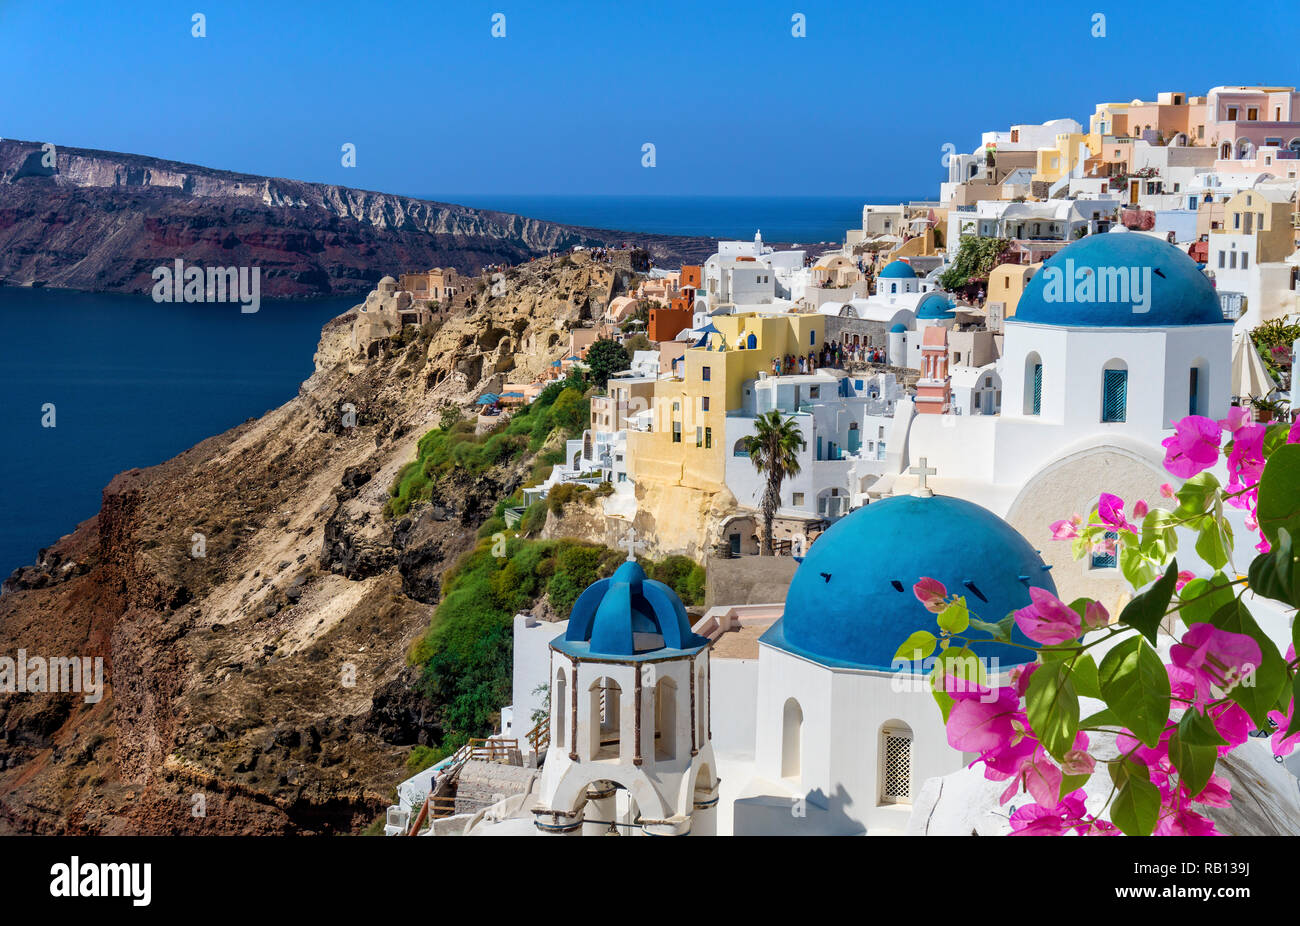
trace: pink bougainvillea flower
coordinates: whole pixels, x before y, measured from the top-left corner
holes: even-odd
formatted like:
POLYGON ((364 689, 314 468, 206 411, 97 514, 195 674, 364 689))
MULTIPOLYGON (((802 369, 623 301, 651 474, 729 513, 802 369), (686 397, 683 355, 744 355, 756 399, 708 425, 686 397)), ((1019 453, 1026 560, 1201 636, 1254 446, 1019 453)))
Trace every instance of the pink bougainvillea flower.
MULTIPOLYGON (((1225 755, 1245 742, 1254 726, 1247 712, 1235 702, 1225 701, 1217 705, 1207 708, 1206 712, 1220 736, 1227 741, 1227 746, 1219 746, 1219 755, 1225 755)), ((1173 698, 1192 705, 1197 701, 1196 678, 1193 673, 1176 665, 1166 665, 1173 698)))
POLYGON ((1138 529, 1129 523, 1124 513, 1124 501, 1119 497, 1109 493, 1101 493, 1097 509, 1098 515, 1105 524, 1117 530, 1127 530, 1137 533, 1138 529))
POLYGON ((1090 821, 1086 827, 1079 827, 1080 835, 1093 836, 1121 836, 1123 832, 1110 821, 1097 819, 1090 821))
POLYGON ((1196 578, 1195 574, 1187 570, 1180 570, 1177 575, 1175 586, 1176 590, 1181 591, 1187 583, 1196 578))
POLYGON ((1031 586, 1029 590, 1032 604, 1015 612, 1015 621, 1020 630, 1029 638, 1039 643, 1053 645, 1077 639, 1083 630, 1081 616, 1049 591, 1031 586))
POLYGON ((1164 464, 1166 469, 1177 477, 1187 479, 1217 463, 1222 435, 1222 429, 1216 422, 1203 416, 1190 415, 1175 424, 1175 433, 1161 442, 1166 449, 1164 464))
POLYGON ((1008 673, 1008 679, 1015 688, 1017 694, 1021 699, 1025 696, 1031 676, 1040 664, 1035 662, 1014 666, 1008 673))
POLYGON ((1300 418, 1298 418, 1292 425, 1288 433, 1287 443, 1290 444, 1300 443, 1300 418))
POLYGON ((1110 616, 1104 605, 1098 601, 1090 601, 1086 604, 1083 620, 1084 625, 1090 630, 1099 629, 1106 626, 1110 623, 1110 616))
POLYGON ((1257 492, 1249 491, 1258 484, 1265 462, 1263 443, 1268 429, 1263 425, 1251 424, 1242 427, 1235 432, 1232 447, 1228 459, 1229 481, 1227 487, 1228 493, 1241 493, 1227 499, 1228 503, 1240 508, 1254 509, 1257 492))
MULTIPOLYGON (((1272 735, 1270 742, 1274 755, 1283 757, 1288 756, 1300 745, 1300 731, 1287 737, 1286 733, 1294 716, 1296 705, 1293 698, 1285 715, 1278 711, 1271 711, 1268 716, 1276 726, 1276 730, 1272 735)), ((1293 643, 1288 649, 1285 657, 1287 664, 1295 660, 1295 647, 1293 643)))
POLYGON ((1074 775, 1092 774, 1095 770, 1095 759, 1088 753, 1089 739, 1085 732, 1079 731, 1076 735, 1073 747, 1064 754, 1062 761, 1062 770, 1065 774, 1074 775))
POLYGON ((1189 795, 1188 790, 1184 785, 1182 792, 1183 796, 1189 797, 1196 802, 1205 806, 1218 807, 1227 807, 1231 805, 1231 783, 1226 779, 1216 774, 1211 774, 1210 780, 1198 795, 1189 795))
POLYGON ((1079 536, 1079 529, 1082 525, 1082 516, 1075 514, 1068 519, 1055 521, 1051 524, 1052 540, 1058 541, 1074 539, 1079 536))
POLYGON ((1233 406, 1229 408, 1228 418, 1217 421, 1221 427, 1235 435, 1238 430, 1252 422, 1252 410, 1247 406, 1233 406))
POLYGON ((1300 744, 1300 731, 1289 736, 1285 733, 1290 726, 1295 710, 1294 698, 1285 715, 1278 711, 1270 711, 1268 715, 1270 720, 1277 726, 1270 739, 1270 744, 1274 755, 1284 757, 1289 756, 1300 744))
POLYGON ((1020 708, 1020 696, 1013 687, 990 689, 972 685, 962 690, 949 692, 954 702, 950 710, 946 728, 949 744, 960 751, 974 753, 978 757, 971 763, 982 762, 986 765, 985 777, 990 780, 1003 780, 1018 773, 1022 765, 1031 759, 1038 748, 1037 740, 1030 734, 1027 720, 1020 708))
POLYGON ((945 586, 936 579, 923 577, 914 585, 913 590, 916 597, 931 613, 938 613, 943 611, 946 606, 947 591, 945 586))
POLYGON ((1042 745, 1038 745, 1028 759, 1022 761, 1018 770, 1001 796, 1000 803, 1005 804, 1022 788, 1038 803, 1044 805, 1052 805, 1057 800, 1063 779, 1062 770, 1054 764, 1042 745))
POLYGON ((1149 507, 1145 500, 1138 500, 1133 507, 1133 517, 1135 521, 1140 522, 1145 518, 1149 511, 1149 507))
POLYGON ((1072 828, 1082 831, 1084 827, 1092 825, 1092 821, 1085 819, 1086 810, 1084 802, 1085 792, 1081 789, 1073 792, 1062 799, 1026 805, 1016 809, 1010 818, 1012 835, 1029 836, 1066 835, 1072 828))
POLYGON ((1162 815, 1155 826, 1155 835, 1168 836, 1215 836, 1220 835, 1215 827, 1214 823, 1207 818, 1185 807, 1180 807, 1162 815))
POLYGON ((1197 703, 1203 703, 1211 699, 1211 686, 1227 691, 1248 672, 1259 666, 1261 659, 1261 651, 1258 643, 1249 636, 1221 630, 1208 623, 1193 623, 1180 642, 1171 646, 1170 655, 1174 665, 1189 672, 1195 686, 1197 703))
POLYGON ((1164 483, 1159 488, 1159 493, 1163 498, 1170 499, 1176 497, 1176 492, 1172 485, 1168 483, 1164 483))

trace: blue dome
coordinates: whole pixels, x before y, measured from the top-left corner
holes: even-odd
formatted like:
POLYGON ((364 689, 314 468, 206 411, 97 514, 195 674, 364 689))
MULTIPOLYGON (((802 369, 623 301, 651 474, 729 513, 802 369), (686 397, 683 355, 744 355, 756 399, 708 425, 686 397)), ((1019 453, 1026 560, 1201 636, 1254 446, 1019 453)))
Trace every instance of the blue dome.
POLYGON ((1132 231, 1088 235, 1049 258, 1026 286, 1010 321, 1070 327, 1164 327, 1226 323, 1211 282, 1184 251, 1157 238, 1132 231), (1138 300, 1128 284, 1138 283, 1138 300), (1116 270, 1126 278, 1122 283, 1117 281, 1116 270))
POLYGON ((890 328, 890 333, 903 333, 907 331, 907 328, 901 323, 896 323, 890 328))
POLYGON ((916 274, 912 267, 908 264, 900 260, 895 260, 886 265, 881 271, 879 275, 880 278, 915 278, 916 274))
POLYGON ((928 294, 917 303, 916 318, 921 319, 947 319, 955 316, 955 302, 950 294, 936 291, 928 294))
POLYGON ((639 658, 649 656, 663 656, 668 651, 691 651, 707 645, 707 639, 691 632, 685 608, 677 594, 666 584, 647 578, 641 566, 633 561, 626 561, 609 577, 594 582, 579 596, 572 609, 564 639, 553 644, 563 652, 581 657, 639 658))
MULTIPOLYGON (((989 511, 968 501, 946 496, 920 497, 908 495, 889 497, 870 504, 839 520, 809 548, 789 587, 783 617, 765 633, 761 640, 828 666, 890 670, 898 647, 916 630, 936 631, 935 616, 916 599, 912 587, 922 576, 938 579, 950 593, 964 596, 973 615, 994 623, 1014 610, 1030 605, 1029 585, 1055 592, 1054 582, 1035 550, 1013 527, 989 511)), ((999 643, 976 646, 977 655, 997 659, 1003 667, 1031 661, 1033 652, 999 643)), ((1016 629, 1012 639, 1025 646, 1030 642, 1016 629)))

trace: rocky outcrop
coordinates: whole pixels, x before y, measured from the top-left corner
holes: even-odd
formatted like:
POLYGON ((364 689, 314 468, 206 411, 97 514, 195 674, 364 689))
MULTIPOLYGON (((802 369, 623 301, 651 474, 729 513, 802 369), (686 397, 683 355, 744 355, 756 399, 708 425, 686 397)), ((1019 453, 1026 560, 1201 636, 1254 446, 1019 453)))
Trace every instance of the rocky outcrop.
POLYGON ((526 455, 477 474, 459 473, 438 482, 436 497, 396 520, 383 517, 390 486, 449 402, 470 414, 477 394, 513 375, 533 377, 568 349, 566 327, 582 322, 609 289, 611 269, 582 257, 543 259, 507 272, 503 288, 482 293, 436 331, 387 340, 373 357, 356 357, 335 342, 355 310, 324 326, 315 372, 291 401, 154 467, 119 474, 104 490, 101 512, 41 552, 38 562, 11 575, 0 598, 0 651, 103 658, 108 683, 104 699, 92 704, 75 695, 15 694, 0 698, 0 832, 269 834, 356 832, 382 812, 412 744, 437 742, 442 735, 406 656, 428 627, 446 568, 477 542, 477 527, 526 477, 533 460, 526 455))
POLYGON ((0 284, 49 286, 97 291, 150 293, 153 269, 180 259, 189 265, 260 268, 262 297, 364 293, 384 274, 446 266, 473 273, 490 264, 512 264, 579 245, 599 246, 628 241, 646 250, 661 266, 701 261, 716 248, 713 239, 634 234, 569 226, 509 214, 338 186, 242 174, 134 155, 0 139, 0 284))

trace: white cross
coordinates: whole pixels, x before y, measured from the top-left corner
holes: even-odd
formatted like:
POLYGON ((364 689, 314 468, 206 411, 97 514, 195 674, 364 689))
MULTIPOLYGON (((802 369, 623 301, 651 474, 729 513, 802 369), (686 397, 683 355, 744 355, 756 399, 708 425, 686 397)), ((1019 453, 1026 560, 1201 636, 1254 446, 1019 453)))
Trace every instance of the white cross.
POLYGON ((635 561, 635 554, 637 550, 645 547, 645 542, 636 540, 636 532, 634 527, 629 525, 627 535, 622 539, 628 551, 627 562, 635 561))
POLYGON ((927 466, 927 458, 923 456, 919 458, 919 466, 911 467, 908 472, 919 477, 919 483, 918 488, 911 494, 921 497, 931 497, 935 493, 928 487, 927 480, 928 476, 937 474, 937 470, 927 466))

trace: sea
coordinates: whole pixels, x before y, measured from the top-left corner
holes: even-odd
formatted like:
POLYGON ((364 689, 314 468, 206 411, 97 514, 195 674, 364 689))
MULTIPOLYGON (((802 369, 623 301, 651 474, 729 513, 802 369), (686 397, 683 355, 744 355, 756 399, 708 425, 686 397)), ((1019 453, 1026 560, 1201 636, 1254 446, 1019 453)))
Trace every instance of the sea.
POLYGON ((49 546, 99 509, 102 490, 118 471, 160 463, 202 440, 285 403, 313 371, 313 354, 325 322, 360 302, 354 297, 307 300, 262 300, 259 312, 243 314, 237 304, 158 304, 147 296, 84 293, 63 290, 0 287, 0 320, 7 337, 0 365, 0 431, 6 438, 0 461, 0 577, 35 561, 38 549, 49 546))
MULTIPOLYGON (((0 320, 7 337, 0 365, 0 424, 7 439, 0 460, 0 577, 35 561, 36 554, 99 510, 102 490, 118 471, 160 463, 202 440, 287 402, 312 372, 312 358, 323 323, 356 304, 356 297, 315 300, 263 300, 258 313, 242 314, 236 304, 156 304, 147 296, 83 293, 61 290, 0 287, 0 320)), ((794 197, 652 196, 558 196, 437 194, 425 198, 511 212, 545 220, 629 232, 750 239, 760 230, 766 242, 805 244, 841 241, 846 229, 860 227, 864 203, 896 203, 924 197, 888 195, 794 197)))

